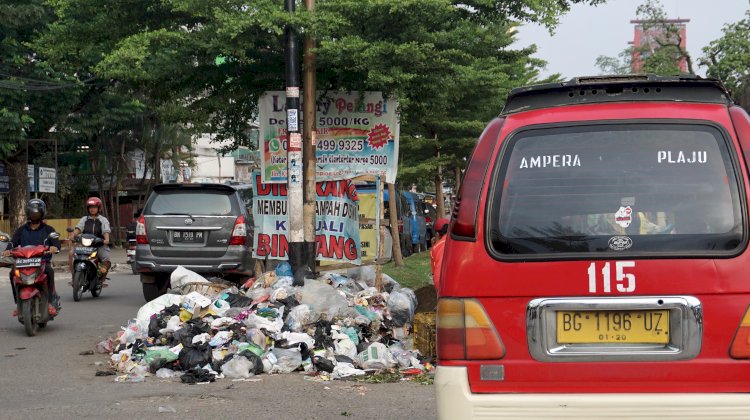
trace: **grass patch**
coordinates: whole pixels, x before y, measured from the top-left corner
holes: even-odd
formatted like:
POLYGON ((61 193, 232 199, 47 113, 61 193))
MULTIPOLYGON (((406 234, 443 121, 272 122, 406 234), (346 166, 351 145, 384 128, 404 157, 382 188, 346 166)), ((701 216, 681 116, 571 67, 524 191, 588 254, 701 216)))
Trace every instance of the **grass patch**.
POLYGON ((395 267, 393 261, 383 265, 383 272, 393 278, 403 287, 407 287, 415 290, 421 287, 432 284, 432 278, 430 260, 430 254, 429 251, 413 254, 409 257, 404 259, 405 267, 395 267))

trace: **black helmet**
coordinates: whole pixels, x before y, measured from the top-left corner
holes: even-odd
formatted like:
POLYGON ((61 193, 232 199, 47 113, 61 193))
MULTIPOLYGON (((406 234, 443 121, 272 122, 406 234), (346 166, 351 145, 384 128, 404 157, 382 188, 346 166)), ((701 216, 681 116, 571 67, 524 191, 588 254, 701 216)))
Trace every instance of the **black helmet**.
POLYGON ((38 199, 32 199, 28 201, 26 208, 26 215, 29 220, 38 221, 43 220, 46 213, 46 205, 42 200, 38 199), (33 216, 38 216, 38 219, 33 216))

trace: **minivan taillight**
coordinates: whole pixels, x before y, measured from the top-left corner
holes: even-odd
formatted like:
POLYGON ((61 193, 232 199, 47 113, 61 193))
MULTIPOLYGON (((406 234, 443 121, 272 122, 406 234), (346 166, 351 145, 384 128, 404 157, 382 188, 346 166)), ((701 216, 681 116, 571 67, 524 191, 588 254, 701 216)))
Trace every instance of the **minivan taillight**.
POLYGON ((454 239, 462 240, 476 240, 476 225, 481 193, 494 147, 497 143, 504 120, 503 118, 497 118, 490 123, 481 135, 472 155, 454 205, 454 210, 452 216, 451 232, 454 239))
POLYGON ((146 232, 145 223, 145 216, 141 215, 137 220, 136 231, 136 242, 139 244, 148 244, 149 242, 146 232))
POLYGON ((743 317, 732 342, 729 353, 732 358, 739 359, 746 359, 750 358, 750 308, 748 308, 743 317))
POLYGON ((247 230, 244 217, 243 215, 240 215, 235 221, 233 230, 229 241, 229 245, 245 245, 247 241, 246 234, 247 236, 247 230))
POLYGON ((501 359, 505 354, 505 350, 501 340, 483 307, 476 299, 441 298, 438 302, 437 317, 437 351, 439 359, 448 360, 478 360, 501 359))

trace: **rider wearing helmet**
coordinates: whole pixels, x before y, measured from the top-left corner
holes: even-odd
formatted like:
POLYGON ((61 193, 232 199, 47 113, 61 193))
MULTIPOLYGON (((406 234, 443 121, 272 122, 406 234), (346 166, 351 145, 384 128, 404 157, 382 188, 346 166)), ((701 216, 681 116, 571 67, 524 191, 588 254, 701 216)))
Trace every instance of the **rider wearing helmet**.
MULTIPOLYGON (((27 222, 15 231, 11 240, 13 246, 18 247, 26 246, 43 245, 51 233, 55 232, 54 228, 43 221, 46 213, 46 205, 41 199, 30 199, 27 204, 25 211, 27 218, 27 222)), ((48 290, 49 314, 55 316, 60 308, 59 297, 56 292, 54 280, 54 273, 51 263, 52 253, 59 253, 60 245, 59 239, 48 239, 50 254, 44 257, 47 262, 45 270, 48 280, 48 290)), ((13 274, 11 270, 10 277, 14 300, 16 302, 16 291, 12 284, 13 278, 13 274)), ((4 256, 10 255, 10 250, 3 251, 4 256)))
MULTIPOLYGON (((102 205, 102 201, 96 197, 89 197, 86 202, 87 215, 81 218, 75 228, 74 233, 75 236, 85 233, 92 234, 103 239, 104 245, 98 249, 97 253, 100 263, 100 277, 105 278, 111 265, 109 253, 110 234, 111 230, 109 221, 100 214, 102 205)), ((70 258, 72 262, 72 247, 71 249, 70 258)), ((71 263, 71 270, 73 268, 71 263)))

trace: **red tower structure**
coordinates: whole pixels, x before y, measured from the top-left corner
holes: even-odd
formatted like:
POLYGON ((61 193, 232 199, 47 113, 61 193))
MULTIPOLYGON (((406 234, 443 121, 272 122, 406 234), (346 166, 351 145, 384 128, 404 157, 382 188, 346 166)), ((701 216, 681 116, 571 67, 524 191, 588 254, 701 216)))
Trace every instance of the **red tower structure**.
MULTIPOLYGON (((632 20, 629 22, 635 25, 634 30, 633 50, 631 63, 633 73, 638 73, 642 71, 644 60, 661 47, 665 45, 678 45, 684 52, 686 49, 686 25, 691 19, 668 19, 659 21, 643 20, 632 20)), ((677 65, 682 73, 687 73, 687 58, 682 54, 677 60, 677 65)))

